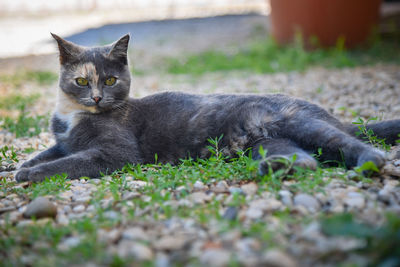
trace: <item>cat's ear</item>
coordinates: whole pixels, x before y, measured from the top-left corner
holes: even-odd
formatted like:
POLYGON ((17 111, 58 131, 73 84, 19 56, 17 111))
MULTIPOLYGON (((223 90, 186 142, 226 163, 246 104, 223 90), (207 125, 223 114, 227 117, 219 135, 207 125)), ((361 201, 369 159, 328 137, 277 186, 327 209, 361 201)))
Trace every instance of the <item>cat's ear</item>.
POLYGON ((62 38, 55 34, 51 33, 52 36, 57 42, 59 50, 59 54, 60 64, 62 65, 77 57, 83 52, 83 48, 68 41, 62 38))
POLYGON ((126 34, 117 41, 111 45, 111 49, 109 53, 109 57, 120 60, 126 65, 127 63, 127 52, 130 38, 130 34, 126 34))

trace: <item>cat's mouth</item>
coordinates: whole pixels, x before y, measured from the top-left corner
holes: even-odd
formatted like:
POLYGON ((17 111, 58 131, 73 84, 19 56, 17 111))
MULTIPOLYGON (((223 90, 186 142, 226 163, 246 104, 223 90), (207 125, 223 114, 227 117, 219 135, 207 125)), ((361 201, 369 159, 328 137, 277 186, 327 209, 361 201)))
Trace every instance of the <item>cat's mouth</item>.
POLYGON ((107 99, 103 99, 101 100, 96 102, 95 100, 89 100, 79 101, 81 105, 85 106, 85 107, 89 108, 92 113, 99 113, 101 112, 115 109, 119 107, 121 103, 118 103, 122 101, 119 101, 107 99))

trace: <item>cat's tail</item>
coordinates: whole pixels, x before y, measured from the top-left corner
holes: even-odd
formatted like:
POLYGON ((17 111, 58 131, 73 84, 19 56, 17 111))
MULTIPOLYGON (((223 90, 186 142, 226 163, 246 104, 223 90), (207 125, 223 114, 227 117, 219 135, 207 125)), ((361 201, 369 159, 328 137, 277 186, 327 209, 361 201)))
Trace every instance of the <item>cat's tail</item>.
MULTIPOLYGON (((395 145, 397 140, 400 140, 400 119, 395 120, 391 120, 374 123, 371 123, 366 126, 367 131, 371 129, 373 131, 373 135, 378 137, 380 139, 385 139, 385 143, 389 145, 395 145)), ((360 132, 359 125, 355 124, 345 124, 345 130, 350 134, 360 139, 364 140, 367 138, 365 134, 356 135, 360 132)))

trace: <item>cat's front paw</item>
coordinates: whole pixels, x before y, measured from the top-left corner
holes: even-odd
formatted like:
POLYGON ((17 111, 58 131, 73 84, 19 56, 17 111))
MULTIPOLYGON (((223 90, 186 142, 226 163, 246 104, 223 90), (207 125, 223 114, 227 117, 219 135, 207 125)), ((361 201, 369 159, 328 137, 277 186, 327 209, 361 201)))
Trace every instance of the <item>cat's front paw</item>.
POLYGON ((377 168, 381 168, 385 163, 386 162, 386 158, 384 152, 374 149, 372 150, 370 150, 366 151, 359 156, 357 164, 358 166, 362 166, 364 163, 369 161, 373 162, 376 166, 377 168))
POLYGON ((16 173, 15 178, 17 182, 22 182, 26 181, 39 182, 44 180, 45 178, 45 176, 39 171, 32 168, 22 168, 16 173))
POLYGON ((20 182, 29 181, 29 172, 30 172, 28 168, 25 168, 21 166, 20 170, 16 173, 15 178, 17 182, 20 182))
POLYGON ((289 156, 283 155, 275 155, 267 157, 265 161, 260 162, 259 169, 259 174, 262 175, 268 174, 270 169, 274 172, 280 170, 287 169, 290 173, 295 171, 294 167, 299 167, 303 169, 316 170, 317 166, 317 162, 314 158, 307 154, 303 153, 298 153, 296 159, 292 164, 289 156))
POLYGON ((34 166, 35 164, 36 163, 32 160, 27 160, 29 161, 26 161, 22 164, 20 168, 22 169, 23 168, 29 168, 34 166))
MULTIPOLYGON (((387 160, 385 156, 385 153, 379 150, 375 149, 370 149, 368 150, 367 150, 360 155, 357 162, 357 166, 361 167, 364 163, 369 162, 373 162, 378 169, 381 169, 385 164, 387 160)), ((364 174, 368 174, 370 172, 364 172, 364 174)))

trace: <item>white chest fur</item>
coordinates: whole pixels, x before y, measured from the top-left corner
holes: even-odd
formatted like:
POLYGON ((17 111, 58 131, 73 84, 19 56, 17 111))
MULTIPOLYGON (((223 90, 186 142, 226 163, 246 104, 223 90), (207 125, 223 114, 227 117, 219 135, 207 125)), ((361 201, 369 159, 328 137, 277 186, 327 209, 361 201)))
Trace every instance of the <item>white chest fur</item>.
POLYGON ((59 123, 63 125, 63 131, 55 132, 58 138, 64 139, 68 137, 72 129, 78 124, 83 113, 95 113, 96 111, 95 107, 87 107, 77 103, 77 102, 72 99, 61 90, 59 90, 57 105, 55 110, 54 115, 59 123))

